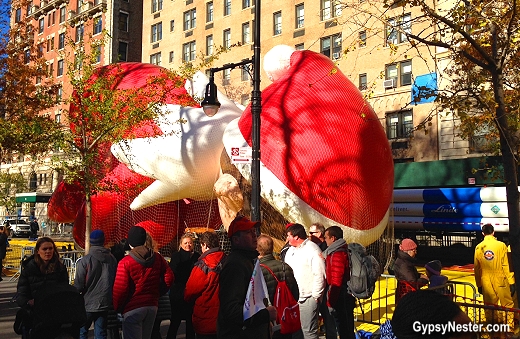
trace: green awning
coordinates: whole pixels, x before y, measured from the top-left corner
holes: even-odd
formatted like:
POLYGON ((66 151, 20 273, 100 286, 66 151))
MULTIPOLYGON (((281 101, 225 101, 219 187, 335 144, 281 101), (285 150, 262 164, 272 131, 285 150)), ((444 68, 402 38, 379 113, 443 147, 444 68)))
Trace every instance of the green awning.
POLYGON ((15 198, 17 203, 47 203, 50 199, 52 193, 34 192, 30 192, 28 193, 21 193, 15 194, 15 198))

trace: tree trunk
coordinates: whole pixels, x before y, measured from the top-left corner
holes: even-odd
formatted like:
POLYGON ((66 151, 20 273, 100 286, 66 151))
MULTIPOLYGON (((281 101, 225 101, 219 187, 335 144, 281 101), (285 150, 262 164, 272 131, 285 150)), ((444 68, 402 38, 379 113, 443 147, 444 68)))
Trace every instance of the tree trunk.
MULTIPOLYGON (((511 247, 511 255, 513 262, 513 266, 515 274, 515 278, 520 275, 520 201, 518 189, 518 180, 517 165, 514 152, 513 153, 510 131, 508 123, 503 90, 503 81, 500 70, 492 74, 494 92, 494 96, 497 103, 496 113, 496 119, 497 125, 500 131, 500 146, 504 171, 504 175, 507 199, 509 226, 509 240, 511 247)), ((520 296, 518 292, 515 297, 520 303, 520 296)))
POLYGON ((90 244, 90 237, 91 229, 92 213, 91 198, 90 194, 86 194, 85 209, 85 214, 86 218, 85 223, 85 254, 89 254, 90 244))

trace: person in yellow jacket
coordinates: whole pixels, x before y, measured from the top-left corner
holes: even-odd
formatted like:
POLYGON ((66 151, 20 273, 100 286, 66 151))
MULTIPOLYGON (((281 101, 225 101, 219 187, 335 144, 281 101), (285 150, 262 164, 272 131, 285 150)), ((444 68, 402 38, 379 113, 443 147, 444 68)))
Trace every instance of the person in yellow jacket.
MULTIPOLYGON (((514 279, 509 269, 508 254, 507 248, 505 244, 494 237, 494 227, 490 224, 485 224, 482 228, 482 232, 484 236, 484 240, 476 246, 474 257, 474 271, 476 283, 479 293, 483 295, 485 305, 499 305, 509 308, 513 308, 514 304, 512 298, 515 292, 515 284, 514 279)), ((489 315, 486 311, 486 318, 490 321, 489 315)))

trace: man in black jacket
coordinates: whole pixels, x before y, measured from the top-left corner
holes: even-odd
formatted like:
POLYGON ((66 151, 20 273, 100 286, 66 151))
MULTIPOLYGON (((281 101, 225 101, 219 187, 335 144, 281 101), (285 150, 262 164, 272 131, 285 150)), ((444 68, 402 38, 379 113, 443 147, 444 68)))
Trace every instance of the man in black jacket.
POLYGON ((261 310, 248 319, 244 319, 244 303, 254 268, 255 260, 259 256, 256 250, 257 244, 256 227, 260 222, 253 222, 243 216, 237 216, 231 223, 228 230, 228 236, 231 241, 231 251, 223 267, 219 278, 220 287, 219 294, 220 304, 217 322, 217 335, 219 339, 250 339, 254 338, 267 339, 270 335, 269 323, 276 319, 276 307, 270 306, 261 310))
POLYGON ((30 223, 30 229, 31 233, 30 235, 30 239, 35 239, 38 237, 39 225, 36 218, 34 218, 30 223))

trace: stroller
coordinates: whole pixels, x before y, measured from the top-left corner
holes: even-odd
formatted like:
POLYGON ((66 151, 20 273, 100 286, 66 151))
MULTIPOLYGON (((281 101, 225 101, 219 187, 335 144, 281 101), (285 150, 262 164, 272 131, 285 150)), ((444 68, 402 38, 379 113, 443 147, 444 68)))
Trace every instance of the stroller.
POLYGON ((23 339, 33 339, 78 338, 80 329, 86 321, 86 314, 83 296, 78 292, 76 288, 67 284, 44 284, 38 291, 38 295, 35 299, 34 306, 31 311, 27 313, 23 322, 22 329, 21 333, 23 339))

